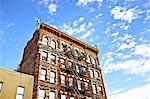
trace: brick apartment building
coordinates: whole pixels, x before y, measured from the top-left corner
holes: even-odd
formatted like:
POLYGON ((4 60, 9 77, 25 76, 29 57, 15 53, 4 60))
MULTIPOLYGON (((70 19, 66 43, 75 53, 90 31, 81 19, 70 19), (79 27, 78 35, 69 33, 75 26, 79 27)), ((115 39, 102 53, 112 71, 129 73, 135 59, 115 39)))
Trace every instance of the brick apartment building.
POLYGON ((104 84, 100 67, 100 64, 98 60, 98 49, 95 48, 91 46, 60 31, 44 23, 40 23, 39 27, 36 30, 33 35, 32 39, 28 42, 26 48, 25 46, 23 57, 20 64, 17 69, 18 72, 29 74, 34 76, 33 99, 107 99, 104 84))

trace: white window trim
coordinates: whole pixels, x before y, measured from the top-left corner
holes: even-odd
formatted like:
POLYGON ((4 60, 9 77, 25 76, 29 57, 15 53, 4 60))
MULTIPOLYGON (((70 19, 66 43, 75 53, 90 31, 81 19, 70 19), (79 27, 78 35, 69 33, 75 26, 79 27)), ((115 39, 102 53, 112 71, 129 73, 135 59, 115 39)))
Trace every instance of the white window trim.
POLYGON ((56 99, 56 93, 54 91, 50 91, 49 95, 49 99, 56 99))
POLYGON ((56 49, 56 41, 55 40, 51 40, 51 47, 55 49, 56 49))
POLYGON ((44 89, 39 89, 38 99, 45 99, 45 96, 46 96, 45 94, 47 93, 45 91, 44 89), (40 92, 42 92, 42 94, 40 92), (42 92, 43 91, 43 92, 42 92), (42 95, 43 94, 43 95, 42 95))
POLYGON ((52 71, 50 73, 50 83, 55 83, 56 81, 56 72, 52 71))
POLYGON ((40 73, 40 80, 44 80, 45 82, 46 79, 46 71, 47 73, 46 69, 41 68, 40 73), (42 71, 45 72, 45 74, 42 73, 42 71))
POLYGON ((66 76, 62 74, 61 75, 61 84, 65 84, 65 82, 66 76), (62 78, 63 78, 63 79, 62 80, 62 78))
POLYGON ((79 79, 77 82, 78 90, 81 90, 81 81, 79 79))
POLYGON ((47 45, 48 45, 48 38, 47 37, 43 37, 42 40, 42 44, 47 45))
POLYGON ((66 99, 66 94, 61 94, 61 99, 66 99))
POLYGON ((16 99, 23 99, 24 97, 25 88, 21 86, 18 86, 17 89, 16 95, 16 99))
POLYGON ((96 95, 96 85, 92 85, 94 95, 95 93, 96 95))
POLYGON ((94 72, 91 68, 90 70, 90 77, 93 78, 94 78, 94 72))
POLYGON ((3 83, 4 82, 0 82, 0 93, 2 91, 3 83))
POLYGON ((56 58, 57 58, 55 54, 51 54, 51 61, 52 64, 56 64, 56 58), (52 61, 53 59, 52 58, 55 58, 55 62, 52 61))

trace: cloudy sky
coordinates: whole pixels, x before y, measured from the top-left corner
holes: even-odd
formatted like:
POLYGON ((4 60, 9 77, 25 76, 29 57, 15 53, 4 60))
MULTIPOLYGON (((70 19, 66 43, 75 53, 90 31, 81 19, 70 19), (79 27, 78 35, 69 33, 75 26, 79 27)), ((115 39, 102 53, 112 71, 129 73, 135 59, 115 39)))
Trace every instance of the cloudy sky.
POLYGON ((36 28, 36 24, 35 19, 40 19, 44 22, 55 27, 60 30, 89 44, 93 46, 97 45, 100 51, 99 56, 105 82, 106 92, 107 90, 108 99, 150 99, 150 0, 1 0, 0 3, 0 67, 8 69, 14 70, 19 63, 22 57, 23 50, 28 40, 32 38, 33 33, 36 28))

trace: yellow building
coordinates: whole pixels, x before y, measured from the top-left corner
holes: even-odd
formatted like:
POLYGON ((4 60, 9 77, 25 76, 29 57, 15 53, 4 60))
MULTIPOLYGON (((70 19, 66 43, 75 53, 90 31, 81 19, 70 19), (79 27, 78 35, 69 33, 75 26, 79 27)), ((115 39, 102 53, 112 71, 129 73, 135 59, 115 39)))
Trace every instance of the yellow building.
POLYGON ((33 76, 17 72, 13 71, 11 71, 3 69, 0 68, 0 99, 32 99, 33 82, 34 79, 33 76))

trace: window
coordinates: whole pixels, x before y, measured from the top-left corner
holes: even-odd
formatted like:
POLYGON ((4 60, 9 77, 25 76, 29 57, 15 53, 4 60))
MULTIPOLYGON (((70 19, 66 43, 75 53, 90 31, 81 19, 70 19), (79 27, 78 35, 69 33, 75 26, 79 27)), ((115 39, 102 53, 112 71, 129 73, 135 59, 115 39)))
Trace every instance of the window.
POLYGON ((0 82, 0 93, 2 90, 3 82, 0 82))
POLYGON ((55 97, 55 92, 50 92, 50 94, 49 99, 55 99, 56 95, 55 97))
POLYGON ((87 99, 93 99, 91 97, 87 97, 87 99))
POLYGON ((20 87, 17 87, 16 99, 23 99, 24 93, 24 87, 18 86, 20 87))
POLYGON ((94 71, 92 70, 90 70, 90 75, 92 79, 94 76, 94 71))
POLYGON ((72 62, 68 62, 68 67, 72 67, 72 62))
POLYGON ((65 59, 61 58, 60 61, 62 67, 65 68, 65 59))
POLYGON ((45 99, 45 90, 41 90, 40 88, 39 93, 39 98, 37 99, 45 99))
POLYGON ((81 81, 77 81, 78 90, 81 90, 81 81))
POLYGON ((87 57, 86 61, 89 63, 90 63, 90 58, 88 54, 87 57))
POLYGON ((53 39, 51 42, 51 47, 55 49, 56 49, 56 43, 53 39))
POLYGON ((79 71, 79 67, 80 66, 76 65, 76 70, 79 74, 80 69, 79 71))
POLYGON ((100 86, 98 87, 99 93, 100 91, 103 96, 103 93, 102 86, 100 86))
POLYGON ((94 95, 95 93, 96 95, 96 85, 92 85, 94 95))
POLYGON ((86 72, 86 69, 83 65, 82 70, 84 72, 86 72))
POLYGON ((64 44, 62 43, 61 42, 60 48, 63 49, 64 48, 64 44))
POLYGON ((95 61, 93 57, 91 57, 90 60, 91 63, 94 64, 95 64, 95 61))
POLYGON ((52 54, 51 55, 51 62, 52 64, 56 64, 56 55, 52 54))
POLYGON ((78 52, 79 51, 75 50, 75 57, 78 57, 78 52))
POLYGON ((70 46, 69 48, 68 46, 68 52, 72 51, 70 46))
POLYGON ((61 64, 65 64, 65 61, 62 57, 60 60, 61 64))
POLYGON ((99 76, 99 72, 98 71, 94 72, 96 73, 95 76, 97 79, 99 76))
POLYGON ((45 36, 42 40, 42 42, 44 45, 48 45, 48 38, 46 37, 45 36))
POLYGON ((42 60, 48 61, 47 60, 48 53, 44 51, 43 51, 41 55, 42 56, 42 60))
POLYGON ((74 96, 71 96, 70 99, 74 99, 74 96))
POLYGON ((46 78, 46 70, 41 68, 40 73, 40 80, 45 80, 46 78))
POLYGON ((61 99, 66 99, 66 95, 65 94, 61 94, 61 99))
POLYGON ((69 86, 73 86, 73 78, 69 78, 69 86))
POLYGON ((88 89, 88 82, 84 82, 85 89, 88 89))
POLYGON ((55 83, 56 73, 52 71, 50 73, 50 83, 55 83))
POLYGON ((65 75, 61 75, 61 83, 64 84, 65 84, 65 75))

